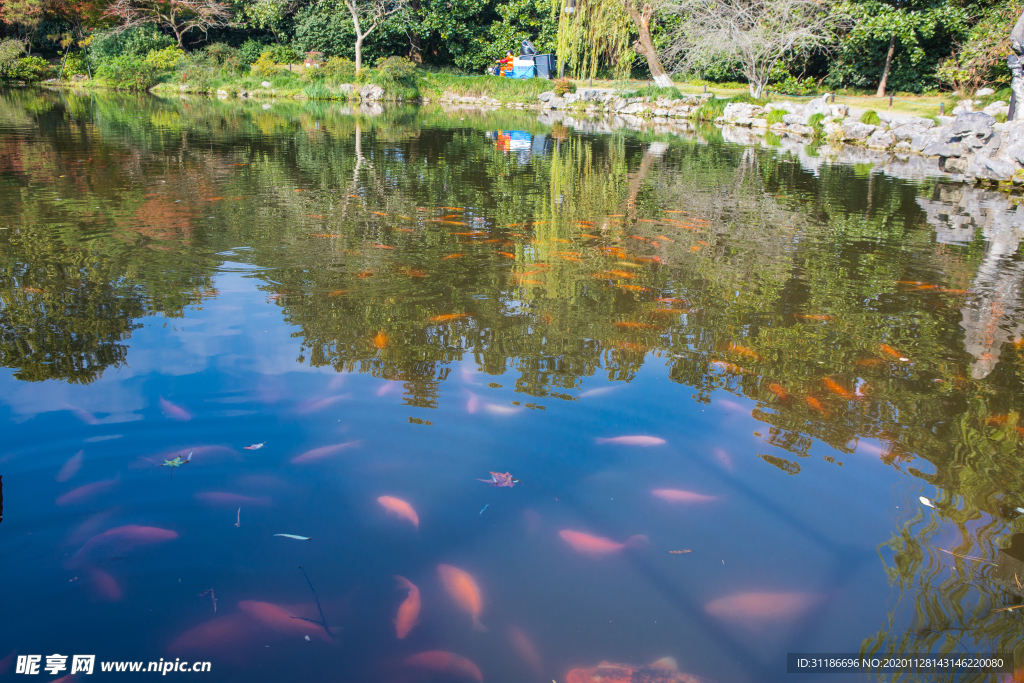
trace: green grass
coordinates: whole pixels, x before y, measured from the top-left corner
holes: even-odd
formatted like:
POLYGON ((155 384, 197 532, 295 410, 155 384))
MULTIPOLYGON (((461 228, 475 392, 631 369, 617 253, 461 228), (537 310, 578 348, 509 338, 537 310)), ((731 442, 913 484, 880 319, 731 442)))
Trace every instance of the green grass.
POLYGON ((425 97, 435 100, 441 97, 444 93, 449 92, 464 96, 480 97, 485 95, 503 102, 537 102, 537 95, 554 87, 553 81, 545 79, 513 79, 486 75, 466 76, 441 72, 421 72, 418 79, 419 92, 425 97))
POLYGON ((824 134, 823 123, 825 119, 825 115, 819 112, 811 116, 808 120, 808 124, 814 131, 816 136, 819 137, 824 134))
POLYGON ((723 115, 726 105, 733 103, 748 103, 763 106, 768 103, 766 99, 756 99, 751 97, 747 94, 742 94, 727 98, 711 98, 699 107, 695 113, 695 118, 707 121, 712 121, 723 115))
POLYGON ((876 125, 876 126, 881 124, 881 120, 876 111, 872 110, 866 110, 861 116, 859 120, 862 123, 870 125, 876 125))
POLYGON ((647 86, 628 93, 621 93, 625 97, 650 97, 654 100, 663 99, 683 99, 685 96, 678 88, 674 87, 663 88, 656 86, 647 86))
POLYGON ((777 109, 768 113, 767 118, 768 125, 771 126, 776 124, 783 123, 783 118, 787 113, 785 110, 777 109))

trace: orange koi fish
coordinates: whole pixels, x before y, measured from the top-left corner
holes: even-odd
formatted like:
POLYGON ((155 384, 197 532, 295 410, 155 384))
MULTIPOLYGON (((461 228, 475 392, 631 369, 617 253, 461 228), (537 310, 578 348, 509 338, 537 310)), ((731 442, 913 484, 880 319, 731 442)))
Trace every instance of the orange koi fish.
POLYGON ((691 253, 692 252, 697 252, 700 248, 700 246, 699 245, 695 245, 690 248, 691 253))
POLYGON ((465 256, 465 254, 463 253, 454 253, 441 258, 441 260, 446 260, 450 259, 461 258, 465 256))
POLYGON ((656 329, 656 326, 651 324, 636 322, 615 322, 612 324, 620 328, 629 329, 656 329))
POLYGON ((808 406, 818 411, 823 415, 828 416, 828 412, 823 406, 815 397, 811 396, 806 396, 804 399, 808 406))
POLYGON ((454 313, 452 314, 444 314, 436 316, 430 318, 430 322, 448 322, 454 320, 465 318, 469 317, 469 314, 463 313, 454 313))
POLYGON ((396 248, 395 247, 383 244, 377 243, 370 245, 371 246, 378 249, 390 250, 394 250, 396 248))
POLYGON ((631 279, 636 277, 635 274, 626 271, 618 270, 607 270, 603 272, 615 276, 619 278, 624 278, 631 279))
POLYGON ((663 241, 667 242, 672 243, 675 241, 663 235, 657 235, 656 238, 663 241))
POLYGON ((450 565, 440 564, 438 568, 439 577, 443 586, 459 608, 471 615, 474 630, 487 631, 486 627, 480 622, 480 615, 482 611, 482 596, 479 588, 472 576, 463 570, 450 565))
POLYGON ((532 285, 543 285, 543 282, 531 279, 522 279, 518 282, 521 284, 532 285))
POLYGON ((495 253, 510 259, 514 259, 516 258, 514 254, 513 254, 509 252, 499 251, 495 253))
POLYGON ((294 193, 298 193, 306 191, 305 189, 297 189, 293 190, 294 193))
POLYGON ((760 362, 762 359, 761 355, 750 349, 730 342, 728 349, 733 352, 747 357, 760 362))
POLYGON ((439 676, 444 677, 444 680, 462 680, 482 683, 483 675, 479 668, 471 661, 459 655, 443 651, 429 651, 407 657, 404 661, 405 666, 423 671, 433 680, 439 676))
POLYGON ((553 241, 555 242, 569 244, 572 242, 569 240, 564 239, 560 238, 555 238, 553 241))
POLYGON ((418 622, 418 618, 421 608, 421 602, 419 589, 407 579, 401 576, 395 576, 400 589, 408 590, 408 595, 400 606, 395 621, 397 639, 404 639, 418 622))
POLYGON ((387 513, 409 521, 418 529, 419 523, 419 517, 411 505, 407 502, 401 499, 390 496, 381 496, 376 499, 387 513))
POLYGON ((222 200, 226 198, 227 197, 221 196, 219 197, 214 197, 206 200, 206 201, 211 202, 221 201, 222 200))
POLYGON ((372 270, 366 270, 360 272, 356 274, 359 279, 364 279, 375 276, 372 270))
POLYGON ((338 289, 340 290, 334 290, 327 294, 330 297, 334 297, 341 296, 347 294, 351 290, 338 289))
POLYGON ((644 292, 648 292, 653 291, 649 288, 637 285, 623 284, 617 284, 616 287, 620 289, 623 289, 631 291, 644 292))
POLYGON ((781 400, 785 400, 789 398, 789 393, 780 385, 776 383, 772 383, 767 387, 773 394, 781 400))
POLYGON ((848 400, 852 400, 854 397, 851 393, 842 386, 830 378, 828 377, 823 378, 823 382, 829 390, 841 397, 848 400))
POLYGON ((885 354, 898 360, 903 361, 908 361, 908 358, 903 356, 902 354, 892 347, 888 345, 883 343, 878 345, 878 349, 885 354))
POLYGON ((882 359, 876 358, 865 358, 867 359, 862 359, 855 362, 855 365, 862 366, 877 366, 883 363, 882 359))
POLYGON ((458 211, 462 212, 466 211, 466 209, 461 207, 456 207, 443 206, 439 207, 439 208, 452 211, 458 211))
POLYGON ((372 214, 385 217, 389 215, 389 214, 383 212, 375 211, 371 211, 372 214))
POLYGON ((794 314, 794 317, 799 319, 817 321, 830 321, 834 319, 832 316, 826 315, 821 315, 815 314, 811 315, 805 314, 794 314))
POLYGON ((323 219, 324 217, 323 215, 313 214, 307 214, 308 218, 309 217, 320 219, 323 219))
POLYGON ((580 263, 584 262, 583 261, 582 259, 570 256, 563 255, 559 255, 559 258, 563 260, 568 261, 580 263))
POLYGON ((626 548, 642 547, 648 540, 646 536, 640 535, 634 535, 624 542, 619 543, 606 538, 595 536, 577 531, 565 529, 559 532, 559 536, 575 550, 579 553, 595 556, 605 555, 618 552, 626 548))
POLYGON ((572 251, 558 251, 557 254, 561 255, 565 255, 577 257, 581 257, 582 255, 581 253, 572 251))
POLYGON ((722 370, 739 374, 748 374, 750 371, 729 362, 716 360, 711 362, 711 365, 722 370))
POLYGON ((379 349, 383 350, 388 346, 389 342, 388 338, 384 332, 380 331, 375 336, 373 342, 374 346, 379 349))

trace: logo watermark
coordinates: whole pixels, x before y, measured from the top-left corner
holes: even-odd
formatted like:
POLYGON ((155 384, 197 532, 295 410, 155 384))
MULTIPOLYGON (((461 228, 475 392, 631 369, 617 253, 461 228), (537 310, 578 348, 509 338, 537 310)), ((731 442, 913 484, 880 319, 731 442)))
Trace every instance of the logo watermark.
MULTIPOLYGON (((62 673, 90 675, 94 673, 96 664, 96 655, 63 655, 56 653, 51 655, 18 655, 16 662, 15 673, 29 675, 49 674, 54 676, 62 673), (68 663, 70 657, 70 672, 68 663)), ((179 657, 173 661, 161 659, 157 661, 101 661, 98 669, 103 672, 159 673, 163 675, 174 672, 198 673, 211 671, 211 661, 181 661, 179 657)))

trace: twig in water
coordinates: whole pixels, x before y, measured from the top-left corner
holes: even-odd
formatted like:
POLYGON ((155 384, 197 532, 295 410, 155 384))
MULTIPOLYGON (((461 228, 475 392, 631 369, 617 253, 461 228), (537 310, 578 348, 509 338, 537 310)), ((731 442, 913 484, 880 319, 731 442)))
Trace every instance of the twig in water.
POLYGON ((970 560, 987 564, 994 566, 996 563, 976 557, 958 554, 948 550, 941 548, 937 549, 941 551, 954 556, 970 560))
POLYGON ((1020 605, 1014 606, 1009 607, 993 609, 992 612, 1003 612, 1015 610, 1024 607, 1024 604, 1020 605))
POLYGON ((239 506, 236 518, 236 522, 235 524, 236 528, 240 527, 240 508, 239 506))
MULTIPOLYGON (((320 602, 313 586, 308 576, 303 568, 300 566, 298 567, 305 577, 310 588, 313 593, 321 619, 320 625, 324 628, 329 637, 334 637, 326 623, 326 619, 322 610, 320 602)), ((295 617, 314 623, 318 623, 311 620, 300 617, 295 617)))
POLYGON ((217 601, 214 594, 214 590, 212 588, 204 592, 200 593, 198 597, 202 597, 208 593, 210 594, 213 607, 215 614, 217 611, 217 601))

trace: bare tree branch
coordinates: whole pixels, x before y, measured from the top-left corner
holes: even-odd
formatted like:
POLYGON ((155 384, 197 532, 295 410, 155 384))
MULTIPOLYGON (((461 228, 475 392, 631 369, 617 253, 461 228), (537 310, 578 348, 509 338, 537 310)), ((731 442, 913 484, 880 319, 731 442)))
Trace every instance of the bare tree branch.
POLYGON ((665 55, 673 71, 699 71, 714 59, 738 60, 750 85, 751 97, 760 97, 775 65, 784 55, 828 48, 833 43, 836 29, 844 23, 844 19, 826 0, 667 0, 665 11, 678 15, 679 23, 671 35, 665 55))
POLYGON ((362 60, 361 49, 365 38, 369 35, 388 17, 405 11, 408 7, 408 0, 344 0, 344 4, 348 8, 352 18, 356 37, 355 46, 355 66, 357 73, 362 67, 362 60))
POLYGON ((209 29, 229 25, 232 14, 226 5, 216 0, 114 0, 103 16, 120 19, 122 23, 117 27, 118 31, 150 23, 170 28, 176 36, 179 47, 184 48, 184 37, 186 33, 197 29, 206 35, 209 29))

